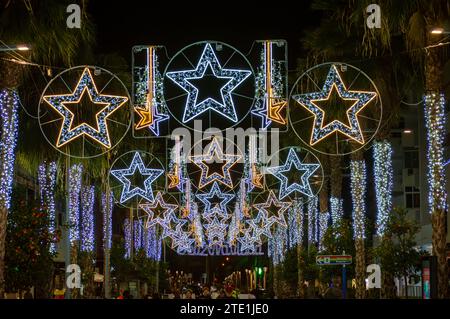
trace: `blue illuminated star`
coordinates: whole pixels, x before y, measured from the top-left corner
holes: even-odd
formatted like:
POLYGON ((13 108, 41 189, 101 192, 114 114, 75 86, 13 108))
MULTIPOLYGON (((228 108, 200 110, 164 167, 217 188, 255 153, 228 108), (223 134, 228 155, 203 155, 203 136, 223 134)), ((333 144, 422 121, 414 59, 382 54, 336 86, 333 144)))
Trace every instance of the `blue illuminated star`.
POLYGON ((264 130, 271 125, 272 122, 268 116, 268 112, 267 105, 266 101, 267 101, 266 97, 262 97, 256 101, 255 106, 251 113, 261 118, 261 122, 262 124, 261 128, 264 130))
POLYGON ((220 188, 217 182, 214 182, 213 186, 208 193, 198 194, 196 196, 205 206, 204 212, 206 213, 210 211, 211 209, 211 202, 210 200, 215 196, 221 199, 220 203, 218 204, 220 208, 220 210, 225 211, 226 211, 226 205, 236 196, 233 194, 223 193, 220 189, 220 188))
POLYGON ((159 112, 157 107, 156 106, 152 108, 153 114, 153 122, 148 126, 155 136, 159 136, 160 134, 160 122, 163 122, 169 119, 169 115, 164 113, 161 113, 159 112))
POLYGON ((184 252, 189 253, 192 251, 195 241, 196 240, 191 237, 189 232, 183 231, 179 228, 178 227, 179 231, 176 233, 177 234, 170 239, 172 239, 172 243, 171 248, 173 249, 177 248, 177 252, 180 253, 184 252))
POLYGON ((293 192, 297 191, 309 197, 314 196, 310 184, 309 179, 313 174, 320 166, 320 164, 302 163, 299 159, 294 149, 290 148, 288 156, 284 165, 280 166, 267 168, 267 171, 281 181, 279 193, 279 197, 281 200, 293 192), (288 186, 288 177, 284 173, 291 171, 293 164, 298 171, 302 171, 300 179, 300 183, 294 182, 288 186))
POLYGON ((217 216, 218 217, 222 220, 220 221, 225 221, 229 219, 230 217, 230 215, 225 211, 221 209, 219 204, 217 204, 209 211, 207 211, 203 214, 201 215, 208 221, 210 221, 217 216))
POLYGON ((201 114, 209 110, 215 111, 231 121, 236 122, 238 121, 234 105, 233 99, 231 94, 245 79, 251 75, 251 71, 247 70, 223 69, 210 43, 207 43, 195 69, 193 70, 175 71, 167 73, 168 78, 188 93, 183 116, 183 124, 195 118, 201 114), (218 101, 212 98, 208 98, 198 102, 198 95, 199 89, 188 81, 203 78, 208 67, 212 70, 213 74, 216 78, 227 79, 229 80, 220 90, 222 101, 218 101))
POLYGON ((251 252, 255 251, 256 247, 255 243, 256 244, 261 244, 261 242, 258 238, 254 238, 256 237, 251 235, 250 234, 251 229, 249 228, 242 233, 245 235, 238 237, 238 239, 237 239, 240 244, 240 251, 243 252, 248 251, 246 252, 251 252))
POLYGON ((108 130, 107 119, 129 99, 124 96, 100 95, 90 72, 89 68, 85 68, 72 94, 50 95, 44 96, 43 99, 55 110, 63 117, 63 121, 60 130, 57 141, 56 146, 60 147, 68 143, 81 136, 85 135, 107 148, 112 147, 108 130), (88 94, 90 100, 93 104, 104 106, 95 114, 97 127, 93 127, 87 123, 83 122, 75 127, 73 127, 73 123, 75 115, 67 106, 67 104, 79 104, 84 94, 88 94))
POLYGON ((171 238, 178 237, 183 232, 182 228, 184 227, 188 220, 176 217, 175 213, 176 212, 172 211, 171 212, 165 215, 163 221, 162 219, 161 226, 163 227, 162 238, 170 237, 171 238))
POLYGON ((335 65, 332 65, 323 86, 322 91, 304 94, 294 95, 293 98, 295 100, 315 116, 310 140, 310 146, 314 145, 335 132, 339 132, 360 144, 364 144, 364 139, 358 119, 358 113, 364 108, 377 96, 377 92, 357 91, 348 91, 335 65), (351 107, 346 110, 347 117, 349 125, 346 124, 336 119, 325 125, 324 126, 325 112, 315 103, 329 100, 331 94, 333 90, 337 90, 338 95, 341 99, 354 102, 351 107))
POLYGON ((121 182, 123 186, 121 194, 120 203, 123 203, 127 201, 136 196, 140 196, 149 201, 153 201, 154 197, 153 195, 152 184, 158 177, 164 173, 164 170, 160 169, 152 169, 146 168, 139 153, 140 152, 135 152, 134 156, 129 168, 123 169, 111 170, 111 174, 121 182), (140 187, 135 187, 131 189, 131 180, 126 176, 131 176, 135 174, 137 168, 142 176, 148 176, 144 182, 144 189, 140 187))
POLYGON ((269 238, 272 238, 271 227, 273 224, 273 220, 271 221, 270 222, 266 211, 262 210, 258 211, 257 216, 245 221, 249 224, 249 229, 253 231, 254 237, 260 239, 262 234, 263 235, 269 238))
POLYGON ((208 242, 209 246, 212 246, 217 244, 221 245, 223 244, 225 240, 225 236, 227 235, 227 224, 223 222, 220 222, 217 217, 214 217, 211 222, 204 224, 205 232, 208 242))

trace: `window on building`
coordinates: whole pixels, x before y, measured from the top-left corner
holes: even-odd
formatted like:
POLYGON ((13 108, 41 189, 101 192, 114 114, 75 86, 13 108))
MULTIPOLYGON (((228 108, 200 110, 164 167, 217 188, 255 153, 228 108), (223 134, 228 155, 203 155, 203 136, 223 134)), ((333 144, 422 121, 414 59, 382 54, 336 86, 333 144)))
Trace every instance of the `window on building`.
POLYGON ((406 208, 410 209, 415 208, 420 208, 420 193, 419 189, 413 186, 409 186, 405 187, 405 194, 406 208))
POLYGON ((405 162, 404 168, 412 169, 420 167, 419 166, 419 159, 418 150, 408 150, 404 152, 404 156, 405 162))

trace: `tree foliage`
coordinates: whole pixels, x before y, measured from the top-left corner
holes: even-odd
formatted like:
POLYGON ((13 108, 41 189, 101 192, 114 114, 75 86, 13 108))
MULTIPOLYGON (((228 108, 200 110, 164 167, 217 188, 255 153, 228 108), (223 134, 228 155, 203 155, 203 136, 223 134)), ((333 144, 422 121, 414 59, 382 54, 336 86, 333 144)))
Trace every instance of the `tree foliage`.
POLYGON ((34 201, 24 198, 26 190, 22 188, 15 188, 11 209, 8 219, 6 241, 6 290, 10 292, 24 290, 34 286, 36 289, 36 297, 48 297, 50 291, 53 272, 53 260, 54 254, 50 252, 49 247, 51 243, 57 241, 60 234, 53 234, 49 232, 48 227, 49 218, 47 214, 39 209, 39 205, 34 201))

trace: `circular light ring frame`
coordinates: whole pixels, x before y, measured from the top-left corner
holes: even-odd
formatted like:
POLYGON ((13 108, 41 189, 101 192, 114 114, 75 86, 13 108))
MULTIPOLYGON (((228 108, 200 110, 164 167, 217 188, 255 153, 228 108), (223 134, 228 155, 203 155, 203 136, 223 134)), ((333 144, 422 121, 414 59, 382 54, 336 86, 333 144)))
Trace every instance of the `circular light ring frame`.
MULTIPOLYGON (((164 171, 155 181, 155 182, 159 179, 164 179, 164 188, 156 188, 152 187, 152 190, 155 195, 159 191, 166 195, 173 195, 166 193, 165 170, 164 166, 160 159, 148 152, 144 151, 137 150, 133 150, 122 154, 117 158, 113 162, 108 172, 108 185, 110 189, 113 193, 115 204, 121 207, 133 209, 138 207, 141 203, 148 202, 140 196, 135 196, 128 200, 123 203, 120 203, 120 196, 118 197, 117 193, 118 191, 122 192, 123 183, 122 185, 111 173, 112 170, 121 169, 125 169, 131 164, 133 157, 136 152, 140 155, 143 161, 146 168, 158 169, 162 169, 164 171), (123 163, 125 167, 117 167, 119 162, 123 163), (112 180, 118 184, 117 186, 113 186, 111 182, 112 180), (130 159, 127 162, 126 159, 130 159), (157 165, 150 165, 155 164, 157 165)), ((152 183, 153 187, 156 183, 152 183)))
MULTIPOLYGON (((313 187, 315 188, 314 195, 310 197, 305 195, 301 195, 297 190, 288 195, 284 198, 280 200, 278 197, 279 186, 280 181, 270 173, 266 171, 265 176, 265 181, 266 181, 264 189, 257 194, 255 198, 257 198, 260 193, 264 193, 272 190, 276 190, 277 197, 280 201, 293 201, 297 199, 302 199, 304 204, 309 203, 313 198, 319 194, 321 189, 322 189, 325 178, 324 171, 322 164, 319 159, 314 153, 307 149, 297 146, 289 146, 281 149, 276 152, 269 157, 268 164, 270 164, 277 155, 279 159, 279 163, 275 166, 282 166, 286 161, 289 149, 293 149, 301 162, 305 164, 304 159, 309 158, 313 159, 313 162, 305 162, 308 163, 315 163, 320 165, 318 169, 313 173, 314 180, 310 183, 311 187, 314 182, 319 183, 319 186, 313 187), (279 155, 286 152, 286 156, 281 159, 279 155), (299 153, 304 153, 304 156, 299 156, 299 153), (269 183, 272 178, 273 182, 269 183), (270 175, 269 179, 267 175, 270 175), (292 196, 297 195, 299 196, 292 196)), ((266 168, 271 166, 266 165, 266 168)))
MULTIPOLYGON (((383 108, 381 96, 377 87, 372 79, 362 70, 354 66, 344 62, 326 62, 314 66, 310 68, 297 78, 292 87, 289 96, 288 119, 289 124, 295 134, 302 142, 306 148, 325 155, 338 156, 344 156, 358 151, 367 147, 377 134, 381 125, 383 114, 383 108), (293 99, 293 95, 302 94, 297 92, 298 84, 305 78, 310 78, 307 81, 313 82, 318 91, 323 89, 320 86, 327 76, 325 75, 322 82, 316 83, 310 76, 310 74, 320 68, 330 69, 333 65, 337 67, 345 67, 358 73, 351 83, 349 84, 343 81, 346 86, 347 90, 351 91, 354 83, 360 75, 364 76, 365 78, 376 93, 376 96, 373 101, 368 102, 367 104, 376 103, 379 115, 379 119, 372 119, 377 122, 377 124, 375 129, 364 142, 358 147, 345 152, 339 152, 339 147, 337 147, 338 152, 328 152, 317 146, 319 142, 314 145, 310 145, 309 141, 305 141, 301 134, 305 129, 304 125, 296 129, 296 123, 306 121, 309 117, 301 120, 294 121, 292 114, 295 112, 294 107, 303 108, 298 102, 293 99)), ((336 140, 338 140, 340 133, 335 132, 329 137, 336 135, 336 140)), ((308 131, 310 137, 311 131, 308 124, 308 131)), ((342 71, 338 71, 340 76, 342 77, 342 71)), ((363 136, 365 131, 362 129, 363 136)), ((341 143, 345 142, 344 138, 341 143)), ((315 115, 311 115, 312 119, 315 115)))
MULTIPOLYGON (((256 86, 255 81, 255 74, 252 65, 244 54, 232 46, 220 41, 207 40, 196 42, 186 46, 180 50, 170 59, 165 68, 163 74, 164 92, 163 99, 171 116, 179 123, 183 126, 187 128, 198 132, 193 125, 187 125, 191 122, 193 123, 197 120, 204 122, 206 119, 197 118, 193 118, 186 123, 181 119, 174 115, 169 105, 172 98, 166 98, 166 81, 170 81, 167 76, 167 73, 175 71, 169 69, 175 60, 183 56, 191 64, 193 68, 200 58, 200 56, 196 57, 194 63, 185 56, 185 51, 197 46, 204 46, 208 44, 217 46, 218 45, 225 47, 233 51, 229 58, 230 60, 236 53, 241 57, 251 73, 243 82, 236 87, 237 89, 242 83, 251 81, 253 87, 251 101, 250 105, 245 115, 240 118, 233 124, 227 127, 230 128, 235 127, 241 123, 246 118, 250 115, 255 103, 255 98, 254 91, 256 86)), ((208 127, 204 127, 203 129, 214 127, 214 123, 212 123, 210 118, 208 127)), ((206 110, 207 114, 211 115, 212 110, 206 110)), ((224 69, 223 61, 219 61, 224 69)), ((226 65, 228 61, 225 61, 225 67, 226 65)))
MULTIPOLYGON (((219 187, 224 190, 222 192, 234 193, 236 188, 238 187, 240 183, 235 181, 236 179, 231 178, 234 187, 230 188, 221 183, 217 181, 214 181, 206 185, 204 191, 202 191, 204 188, 200 189, 198 187, 198 180, 193 175, 197 174, 202 171, 189 158, 193 152, 198 146, 197 145, 201 143, 201 148, 204 152, 204 144, 209 145, 213 140, 213 134, 209 137, 204 138, 201 140, 196 142, 189 150, 189 154, 185 160, 187 168, 187 178, 190 180, 192 189, 193 191, 195 188, 194 196, 198 193, 204 193, 206 190, 206 188, 211 188, 214 183, 218 183, 219 187), (191 167, 195 167, 195 172, 192 171, 191 167)), ((230 154, 233 155, 238 155, 242 157, 235 165, 242 165, 242 171, 234 170, 231 167, 229 171, 236 174, 240 174, 240 178, 237 179, 238 182, 244 176, 244 163, 245 157, 241 149, 234 142, 229 139, 225 137, 217 138, 219 143, 222 147, 222 153, 227 154, 226 150, 227 146, 232 145, 237 152, 237 154, 230 154)), ((194 152, 195 156, 200 155, 194 152)))
MULTIPOLYGON (((100 70, 101 74, 107 74, 111 76, 111 78, 102 89, 97 88, 101 95, 104 89, 108 87, 113 80, 117 81, 124 91, 120 93, 120 96, 125 96, 129 99, 120 108, 127 110, 128 114, 131 114, 132 108, 131 110, 130 96, 128 90, 122 80, 110 71, 100 67, 89 65, 80 65, 78 66, 72 67, 61 72, 48 82, 41 95, 38 106, 38 121, 41 132, 48 143, 59 152, 66 156, 79 159, 88 159, 97 157, 105 154, 114 149, 126 136, 132 124, 131 115, 126 124, 120 123, 122 125, 126 126, 126 129, 120 138, 116 142, 112 144, 110 148, 105 148, 99 145, 95 145, 102 151, 92 155, 82 155, 72 154, 63 150, 68 148, 63 146, 61 147, 57 147, 54 142, 52 142, 45 132, 43 125, 47 125, 60 120, 57 120, 42 122, 42 117, 52 112, 49 109, 45 110, 44 114, 40 113, 43 111, 41 107, 43 104, 49 107, 47 103, 43 100, 47 92, 51 90, 51 86, 58 80, 62 80, 66 86, 70 95, 74 89, 70 89, 65 82, 63 76, 68 74, 70 72, 80 72, 79 78, 84 70, 84 69, 88 68, 95 77, 96 70, 100 70)), ((83 136, 78 137, 83 139, 82 151, 84 154, 84 144, 90 142, 88 137, 87 139, 83 136)), ((68 141, 67 146, 78 141, 68 141)))

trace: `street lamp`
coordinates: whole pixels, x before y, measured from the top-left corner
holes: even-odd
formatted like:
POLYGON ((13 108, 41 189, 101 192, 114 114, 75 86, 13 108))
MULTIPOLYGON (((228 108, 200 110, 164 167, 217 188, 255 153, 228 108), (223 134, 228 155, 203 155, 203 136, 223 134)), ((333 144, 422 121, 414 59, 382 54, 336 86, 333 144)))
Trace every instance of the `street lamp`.
POLYGON ((450 32, 445 30, 443 29, 445 28, 440 27, 436 27, 432 29, 431 29, 430 33, 433 34, 450 34, 450 32))
POLYGON ((17 45, 6 45, 0 46, 0 52, 15 51, 27 51, 31 50, 31 47, 29 45, 25 44, 21 44, 17 45))

